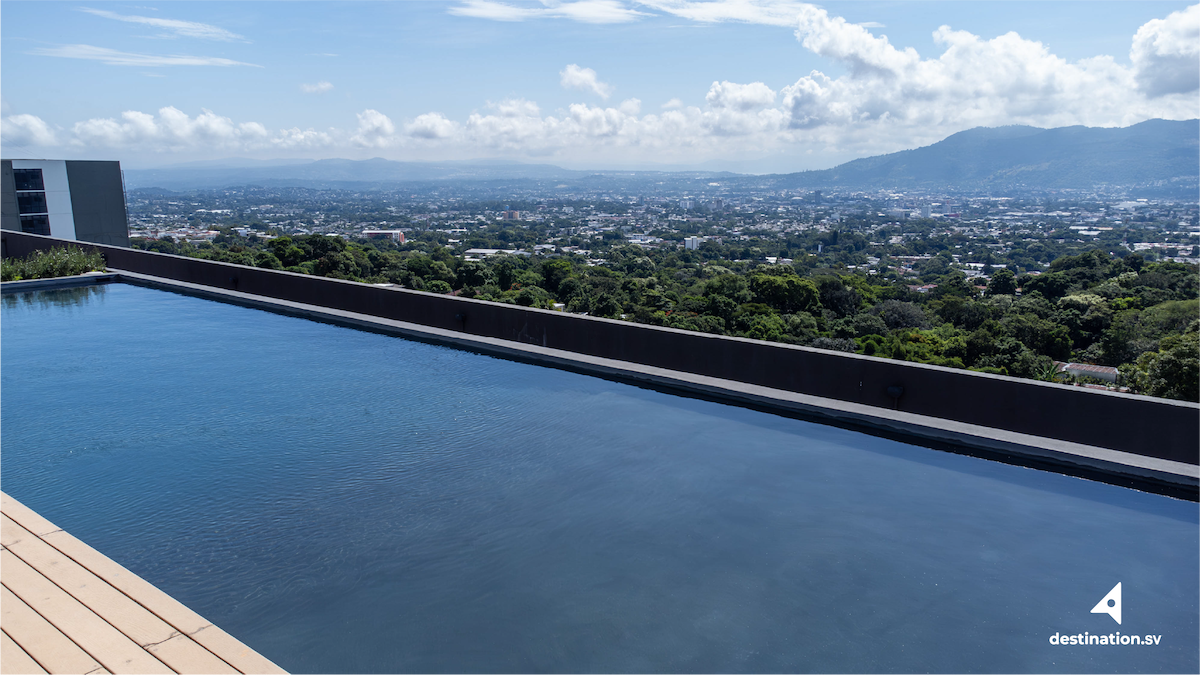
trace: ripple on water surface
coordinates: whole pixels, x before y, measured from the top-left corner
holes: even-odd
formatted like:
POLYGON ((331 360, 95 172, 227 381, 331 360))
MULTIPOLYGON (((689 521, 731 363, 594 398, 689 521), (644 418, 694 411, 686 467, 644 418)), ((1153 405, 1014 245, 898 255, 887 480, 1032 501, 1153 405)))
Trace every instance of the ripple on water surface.
POLYGON ((3 483, 6 491, 157 585, 293 672, 672 671, 1197 671, 1199 568, 1196 505, 1110 486, 929 450, 841 430, 459 351, 136 287, 116 286, 3 297, 3 483), (1047 643, 1054 632, 1112 632, 1163 634, 1159 648, 1061 648, 1047 643), (1127 617, 1121 626, 1088 610, 1119 580, 1124 584, 1127 617))

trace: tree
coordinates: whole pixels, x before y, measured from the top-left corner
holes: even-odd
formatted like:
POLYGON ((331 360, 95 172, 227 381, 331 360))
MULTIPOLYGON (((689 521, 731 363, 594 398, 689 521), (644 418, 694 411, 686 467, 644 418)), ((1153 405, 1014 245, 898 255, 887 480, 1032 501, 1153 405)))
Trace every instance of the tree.
POLYGON ((1160 351, 1144 353, 1132 368, 1121 368, 1131 389, 1137 393, 1180 400, 1200 402, 1200 333, 1194 324, 1183 336, 1171 336, 1164 339, 1160 351))
POLYGON ((1015 294, 1017 287, 1014 273, 1010 270, 1006 269, 1002 269, 994 272, 988 284, 986 293, 988 296, 1003 295, 1011 295, 1015 294))
POLYGON ((541 269, 545 287, 550 293, 558 294, 562 282, 572 275, 573 271, 573 267, 570 261, 564 258, 560 258, 543 263, 541 269))
POLYGON ((913 303, 900 301, 892 299, 884 301, 875 307, 873 311, 879 316, 889 329, 914 328, 929 328, 929 322, 924 310, 919 306, 913 303))
POLYGON ((813 312, 819 309, 819 292, 815 284, 796 275, 754 274, 750 280, 750 289, 756 300, 769 305, 782 313, 805 312, 813 312))

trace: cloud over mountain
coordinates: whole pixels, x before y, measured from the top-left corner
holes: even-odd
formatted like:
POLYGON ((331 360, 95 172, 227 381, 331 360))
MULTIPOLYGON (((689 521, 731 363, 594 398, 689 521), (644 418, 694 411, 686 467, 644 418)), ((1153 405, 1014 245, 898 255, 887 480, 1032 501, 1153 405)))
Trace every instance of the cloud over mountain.
MULTIPOLYGON (((1196 95, 1200 87, 1200 5, 1144 23, 1130 39, 1130 66, 1105 55, 1071 61, 1051 52, 1046 45, 1012 32, 988 38, 943 25, 932 32, 939 53, 925 55, 807 2, 760 0, 709 2, 658 0, 633 4, 602 0, 515 4, 479 0, 456 4, 449 10, 459 15, 510 21, 556 19, 598 24, 637 19, 647 12, 665 13, 699 23, 741 22, 789 27, 798 46, 839 65, 828 73, 814 70, 775 90, 762 81, 739 82, 720 80, 688 97, 704 103, 690 106, 675 98, 647 112, 635 97, 616 104, 575 102, 550 110, 515 93, 456 119, 435 111, 398 114, 377 105, 347 112, 341 129, 286 128, 272 131, 256 121, 237 122, 204 109, 193 117, 169 105, 152 114, 129 109, 116 117, 96 117, 59 128, 32 114, 9 115, 2 124, 5 142, 31 147, 142 148, 155 152, 186 149, 325 148, 426 152, 429 157, 477 156, 480 151, 508 157, 589 157, 623 161, 692 162, 723 156, 834 149, 849 154, 878 154, 929 143, 972 127, 1020 124, 1035 126, 1125 126, 1152 118, 1189 119, 1200 116, 1196 95)), ((559 72, 559 86, 609 100, 616 88, 591 69, 572 62, 559 72)), ((141 64, 142 56, 102 50, 52 54, 125 65, 141 64)), ((301 85, 309 93, 330 91, 331 83, 301 85)))

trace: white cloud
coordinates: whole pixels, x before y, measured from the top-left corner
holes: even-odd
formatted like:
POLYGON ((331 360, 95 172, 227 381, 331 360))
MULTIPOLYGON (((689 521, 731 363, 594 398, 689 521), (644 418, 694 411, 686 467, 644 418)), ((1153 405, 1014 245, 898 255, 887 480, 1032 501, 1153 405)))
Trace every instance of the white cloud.
POLYGON ((246 41, 242 36, 219 27, 203 23, 132 15, 122 15, 110 11, 88 8, 80 8, 80 11, 101 17, 119 21, 146 25, 165 30, 170 32, 172 37, 184 37, 220 41, 246 41))
POLYGON ((363 147, 380 148, 392 145, 395 141, 395 126, 388 116, 373 109, 368 109, 358 114, 358 128, 350 140, 353 144, 363 147))
MULTIPOLYGON (((1119 64, 1108 55, 1068 62, 1042 44, 1011 33, 989 38, 942 26, 932 33, 939 53, 926 57, 814 6, 791 3, 798 12, 794 26, 800 46, 839 63, 839 76, 814 71, 777 90, 762 82, 713 81, 700 106, 686 106, 677 98, 649 112, 633 97, 614 105, 577 103, 548 112, 524 98, 504 99, 458 120, 431 111, 398 124, 379 110, 365 109, 343 130, 288 129, 272 131, 255 122, 236 123, 206 110, 193 118, 169 106, 152 115, 131 110, 114 119, 99 118, 77 123, 67 132, 26 114, 4 118, 4 142, 45 143, 58 139, 79 146, 143 148, 155 151, 276 148, 327 148, 336 155, 380 147, 406 158, 478 157, 489 154, 573 163, 700 162, 712 159, 775 155, 827 157, 879 154, 930 143, 970 127, 1022 124, 1044 127, 1075 125, 1124 126, 1152 118, 1189 119, 1198 116, 1195 51, 1196 10, 1190 9, 1147 24, 1131 40, 1132 66, 1119 64)), ((559 74, 561 85, 610 98, 613 90, 592 71, 572 63, 559 74)), ((740 3, 759 12, 764 3, 740 3)))
POLYGON ((641 5, 682 18, 701 23, 717 23, 730 22, 795 27, 798 15, 805 4, 791 0, 640 0, 641 5))
POLYGON ((333 147, 337 142, 340 132, 323 132, 312 129, 289 128, 272 133, 263 124, 253 121, 239 123, 205 109, 194 118, 170 105, 159 110, 156 115, 137 111, 126 111, 118 118, 93 118, 72 125, 70 145, 87 149, 120 149, 124 151, 176 152, 233 151, 241 152, 268 149, 308 149, 333 147))
POLYGON ((279 130, 271 140, 273 146, 284 149, 311 149, 328 147, 334 144, 334 137, 330 133, 317 131, 311 128, 303 130, 297 127, 279 130))
POLYGON ((243 66, 262 67, 257 65, 223 58, 180 55, 150 55, 130 53, 88 45, 76 44, 30 50, 29 54, 99 61, 108 65, 129 66, 243 66))
POLYGON ((845 64, 849 72, 834 79, 816 70, 779 92, 792 129, 807 131, 812 138, 843 147, 867 147, 875 151, 898 149, 893 139, 901 139, 904 145, 924 144, 969 127, 1020 124, 1048 127, 1081 124, 1095 126, 1125 125, 1155 117, 1182 119, 1197 116, 1195 97, 1175 96, 1154 101, 1138 95, 1133 71, 1105 55, 1072 63, 1051 53, 1045 45, 1010 32, 989 40, 944 25, 934 32, 935 41, 945 49, 938 58, 922 59, 914 49, 897 49, 889 41, 812 5, 803 8, 796 36, 807 49, 845 64))
POLYGON ((792 0, 634 0, 625 3, 615 0, 577 0, 573 1, 543 0, 539 3, 526 2, 518 4, 496 0, 461 0, 461 4, 455 5, 448 10, 450 14, 508 22, 557 18, 597 24, 626 23, 654 14, 633 9, 631 4, 700 23, 734 22, 794 27, 802 3, 792 0))
POLYGON ((451 7, 448 12, 455 15, 499 21, 513 22, 545 18, 567 19, 585 23, 598 24, 624 23, 636 20, 646 14, 629 8, 623 3, 616 0, 576 0, 572 1, 544 0, 539 5, 527 6, 519 6, 494 0, 463 0, 462 4, 451 7))
POLYGON ((763 83, 739 84, 726 81, 713 83, 705 99, 711 107, 717 109, 731 109, 745 112, 762 108, 772 105, 777 94, 763 83))
POLYGON ((314 84, 309 84, 305 83, 300 86, 301 90, 305 93, 314 94, 319 94, 331 91, 334 87, 329 81, 321 81, 314 84))
POLYGON ((1193 92, 1200 88, 1200 5, 1194 5, 1181 11, 1171 13, 1166 19, 1155 19, 1142 26, 1134 36, 1130 54, 1135 70, 1138 87, 1150 97, 1158 97, 1163 95, 1193 92))
POLYGON ((599 81, 597 74, 593 69, 581 67, 575 64, 569 64, 564 70, 560 71, 560 84, 565 88, 582 90, 592 92, 604 99, 608 98, 613 90, 613 86, 599 81))
POLYGON ((234 149, 264 145, 270 135, 262 124, 252 122, 237 124, 230 119, 205 110, 193 118, 176 108, 169 106, 159 110, 157 116, 137 111, 125 111, 119 120, 108 118, 96 118, 77 123, 72 127, 73 143, 78 146, 127 148, 133 146, 169 150, 189 149, 199 147, 234 149))
POLYGON ((424 139, 440 139, 449 138, 457 132, 459 125, 439 113, 433 112, 420 115, 405 127, 405 131, 411 136, 424 139))
POLYGON ((0 125, 0 144, 19 147, 42 146, 52 146, 58 143, 55 132, 48 124, 38 117, 30 114, 19 114, 6 117, 0 125))

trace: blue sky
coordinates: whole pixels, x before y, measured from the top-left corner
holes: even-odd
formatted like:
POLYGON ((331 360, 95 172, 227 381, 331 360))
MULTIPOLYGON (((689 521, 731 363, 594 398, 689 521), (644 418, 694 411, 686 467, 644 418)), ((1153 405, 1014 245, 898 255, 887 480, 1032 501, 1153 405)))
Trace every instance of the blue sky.
POLYGON ((965 128, 1006 124, 1124 126, 1155 117, 1186 120, 1200 116, 1200 6, 1179 2, 854 2, 810 4, 788 0, 454 0, 443 2, 252 2, 86 3, 5 1, 0 8, 0 127, 5 157, 113 158, 133 168, 232 157, 264 159, 337 157, 424 160, 499 158, 583 168, 703 167, 759 172, 828 167, 849 159, 928 144, 965 128))

